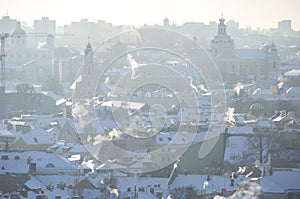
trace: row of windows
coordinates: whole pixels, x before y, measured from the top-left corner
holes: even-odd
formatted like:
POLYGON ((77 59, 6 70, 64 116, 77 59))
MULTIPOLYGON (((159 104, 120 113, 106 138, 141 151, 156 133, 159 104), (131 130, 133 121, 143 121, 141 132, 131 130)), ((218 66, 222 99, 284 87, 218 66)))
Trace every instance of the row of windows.
MULTIPOLYGON (((251 67, 246 65, 242 65, 239 67, 241 71, 243 71, 248 68, 249 68, 249 70, 250 72, 261 71, 261 72, 265 70, 264 69, 263 65, 260 65, 256 67, 251 67)), ((231 72, 236 72, 236 68, 235 65, 232 65, 231 68, 231 72)), ((273 69, 276 69, 277 65, 276 62, 273 62, 272 65, 273 69)))
MULTIPOLYGON (((21 45, 21 43, 24 44, 25 44, 25 40, 23 38, 20 43, 21 45)), ((14 40, 12 38, 11 42, 12 46, 14 44, 14 40)), ((16 44, 19 44, 19 39, 16 39, 16 44)))
MULTIPOLYGON (((37 54, 35 56, 36 59, 43 58, 41 59, 46 59, 46 55, 44 54, 40 56, 37 54)), ((22 56, 23 55, 20 54, 16 55, 17 59, 18 58, 22 58, 22 56)), ((31 59, 29 58, 32 58, 32 55, 30 54, 28 54, 27 57, 27 58, 31 59)), ((13 53, 12 55, 11 53, 10 58, 12 58, 12 60, 15 56, 13 53)))
POLYGON ((212 40, 211 43, 217 43, 215 44, 222 43, 226 43, 224 44, 228 43, 231 44, 234 42, 231 40, 226 41, 222 40, 218 41, 219 40, 212 40))

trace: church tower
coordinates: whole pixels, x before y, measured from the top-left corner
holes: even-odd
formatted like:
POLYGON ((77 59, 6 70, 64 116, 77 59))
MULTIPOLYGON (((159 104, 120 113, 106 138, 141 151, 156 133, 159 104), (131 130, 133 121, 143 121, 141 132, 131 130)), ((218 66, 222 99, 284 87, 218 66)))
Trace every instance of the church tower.
POLYGON ((86 79, 87 83, 88 88, 89 87, 93 84, 89 81, 92 81, 94 76, 94 63, 93 50, 91 45, 89 41, 88 44, 86 46, 84 57, 84 64, 83 74, 83 79, 86 79))
POLYGON ((80 98, 88 98, 93 97, 95 90, 96 83, 95 82, 97 81, 95 68, 94 61, 93 49, 89 41, 85 48, 84 55, 84 62, 80 70, 79 76, 78 76, 76 81, 72 84, 76 87, 70 89, 76 89, 75 92, 75 97, 80 98))
POLYGON ((17 22, 17 27, 12 31, 11 36, 11 43, 10 47, 11 47, 9 51, 8 62, 11 63, 18 65, 24 64, 26 57, 27 39, 25 31, 21 28, 21 23, 19 22, 17 22))
POLYGON ((233 54, 234 46, 234 42, 231 38, 227 33, 226 30, 225 20, 222 16, 220 20, 219 18, 218 31, 218 32, 211 41, 210 44, 210 48, 213 54, 217 56, 222 56, 226 57, 234 55, 233 54))

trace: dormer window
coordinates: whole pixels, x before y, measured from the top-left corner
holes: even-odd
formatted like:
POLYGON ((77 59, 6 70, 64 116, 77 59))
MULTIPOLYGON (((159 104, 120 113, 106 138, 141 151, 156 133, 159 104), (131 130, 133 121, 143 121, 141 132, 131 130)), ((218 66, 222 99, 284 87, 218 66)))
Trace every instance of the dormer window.
POLYGON ((51 163, 47 163, 49 164, 46 164, 45 168, 54 168, 55 166, 51 163))

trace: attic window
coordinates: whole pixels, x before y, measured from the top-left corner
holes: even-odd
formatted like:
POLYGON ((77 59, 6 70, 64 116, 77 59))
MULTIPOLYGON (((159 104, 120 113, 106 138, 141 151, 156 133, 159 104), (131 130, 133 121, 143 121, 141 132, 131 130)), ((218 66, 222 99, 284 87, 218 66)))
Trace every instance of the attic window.
POLYGON ((168 137, 168 140, 171 141, 172 140, 171 137, 168 137))
POLYGON ((159 138, 159 141, 163 141, 163 139, 161 138, 159 138))
POLYGON ((38 141, 36 137, 33 137, 34 142, 37 143, 38 143, 38 141))
POLYGON ((47 163, 49 164, 46 164, 45 168, 54 168, 55 166, 51 163, 47 163))
POLYGON ((9 159, 8 155, 2 155, 1 158, 3 160, 8 160, 9 159))
POLYGON ((16 160, 20 160, 20 156, 15 156, 14 160, 15 159, 16 160))

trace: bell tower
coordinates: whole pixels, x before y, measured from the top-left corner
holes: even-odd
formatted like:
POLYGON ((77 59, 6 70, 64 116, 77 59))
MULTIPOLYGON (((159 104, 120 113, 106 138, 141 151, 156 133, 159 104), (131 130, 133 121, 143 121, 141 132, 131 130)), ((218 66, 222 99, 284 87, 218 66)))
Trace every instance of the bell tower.
POLYGON ((84 51, 84 60, 77 78, 73 84, 70 88, 75 89, 75 93, 74 97, 79 98, 88 98, 93 97, 93 96, 95 92, 95 88, 96 74, 94 60, 93 50, 92 46, 89 41, 88 42, 84 51))
POLYGON ((228 34, 227 35, 226 29, 225 20, 222 15, 222 17, 219 20, 217 36, 216 34, 210 43, 210 48, 213 54, 217 56, 232 56, 233 54, 234 46, 234 42, 228 34))

